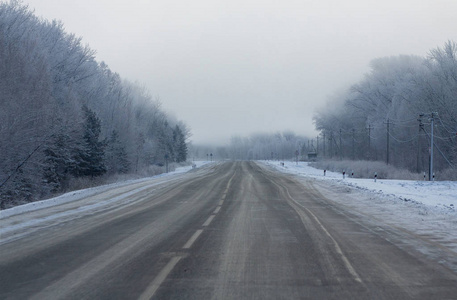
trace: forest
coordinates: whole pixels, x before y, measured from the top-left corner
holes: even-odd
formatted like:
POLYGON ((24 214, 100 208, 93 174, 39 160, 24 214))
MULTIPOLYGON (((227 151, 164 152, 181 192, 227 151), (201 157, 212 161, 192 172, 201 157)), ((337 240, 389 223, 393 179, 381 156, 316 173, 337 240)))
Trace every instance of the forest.
POLYGON ((440 179, 457 180, 456 164, 457 160, 457 43, 448 40, 443 46, 430 50, 426 57, 407 55, 380 58, 372 60, 369 73, 361 80, 342 92, 334 94, 324 106, 314 114, 315 127, 319 134, 316 138, 301 137, 291 132, 271 134, 254 134, 248 137, 233 137, 229 145, 224 148, 193 149, 192 155, 199 157, 203 153, 215 151, 220 158, 241 159, 296 159, 309 160, 308 154, 315 155, 317 160, 352 161, 383 162, 387 165, 419 174, 428 173, 430 168, 432 143, 434 152, 433 157, 433 173, 438 173, 440 179))
POLYGON ((187 161, 187 140, 190 134, 185 124, 162 111, 159 100, 153 98, 147 90, 141 86, 123 79, 103 62, 95 61, 95 51, 82 43, 82 39, 66 31, 62 22, 44 20, 35 16, 33 11, 18 1, 0 4, 0 208, 2 209, 21 203, 30 202, 73 189, 81 185, 87 185, 99 178, 123 174, 153 175, 165 171, 164 164, 187 161))
POLYGON ((457 43, 448 40, 443 46, 430 50, 426 57, 407 55, 380 58, 372 60, 369 73, 361 80, 342 92, 334 94, 329 100, 314 116, 315 127, 319 134, 316 138, 303 137, 290 132, 270 134, 266 133, 253 134, 247 137, 233 137, 227 147, 192 147, 192 157, 203 158, 209 153, 220 159, 295 159, 308 160, 308 154, 315 155, 317 160, 355 161, 380 162, 418 174, 429 173, 433 127, 433 169, 441 179, 457 179, 456 163, 457 159, 457 43))
POLYGON ((200 160, 266 160, 273 160, 298 159, 302 160, 306 159, 309 152, 316 152, 316 146, 312 140, 305 136, 299 135, 292 131, 284 131, 273 133, 254 133, 245 137, 237 136, 233 136, 228 144, 224 146, 215 147, 210 145, 191 145, 189 152, 193 159, 200 160))
POLYGON ((336 94, 322 109, 315 114, 314 122, 322 140, 320 149, 321 157, 337 159, 364 160, 372 160, 383 161, 387 164, 406 169, 417 173, 428 172, 433 133, 433 170, 442 174, 441 178, 457 179, 456 163, 457 159, 457 43, 448 40, 443 46, 430 50, 426 57, 404 55, 380 58, 372 60, 369 73, 343 93, 336 94))
POLYGON ((382 161, 389 165, 418 173, 428 172, 432 148, 434 170, 442 178, 457 179, 457 44, 451 40, 431 50, 425 56, 403 55, 373 59, 370 65, 370 71, 359 81, 343 92, 334 94, 325 106, 315 113, 314 121, 319 137, 312 139, 289 132, 252 134, 248 137, 233 137, 227 146, 220 147, 189 145, 190 130, 184 123, 164 112, 158 99, 154 98, 146 88, 122 78, 105 63, 95 60, 96 52, 82 42, 81 38, 66 31, 62 22, 45 20, 37 17, 27 6, 18 1, 0 2, 0 155, 0 209, 23 203, 30 202, 74 189, 94 185, 101 180, 124 174, 152 175, 164 172, 166 164, 184 162, 188 159, 308 159, 308 154, 317 155, 317 159, 364 161, 382 161))

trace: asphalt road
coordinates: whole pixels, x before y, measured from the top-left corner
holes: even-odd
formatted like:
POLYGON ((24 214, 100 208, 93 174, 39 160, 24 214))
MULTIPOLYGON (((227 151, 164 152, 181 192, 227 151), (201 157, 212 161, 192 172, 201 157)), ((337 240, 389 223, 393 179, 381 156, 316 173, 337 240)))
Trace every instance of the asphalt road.
MULTIPOLYGON (((108 207, 74 218, 58 220, 38 228, 29 227, 14 238, 4 235, 0 238, 0 299, 307 299, 457 299, 457 272, 429 258, 413 247, 401 243, 402 238, 415 239, 404 232, 393 232, 380 224, 360 218, 323 196, 312 182, 299 181, 288 175, 280 174, 251 162, 231 162, 217 165, 157 186, 144 184, 130 187, 128 205, 108 207)), ((111 191, 109 197, 128 192, 125 188, 111 191)), ((39 212, 44 217, 52 211, 44 209, 39 212)), ((11 224, 13 219, 0 222, 11 224)))

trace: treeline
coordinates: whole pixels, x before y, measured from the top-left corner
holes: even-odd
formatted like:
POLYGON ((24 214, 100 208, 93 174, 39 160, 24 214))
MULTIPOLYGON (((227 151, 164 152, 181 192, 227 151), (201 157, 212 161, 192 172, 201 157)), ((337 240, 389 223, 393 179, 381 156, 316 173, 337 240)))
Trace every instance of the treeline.
POLYGON ((187 159, 187 147, 186 142, 189 132, 186 126, 160 109, 160 105, 144 88, 121 79, 119 75, 111 71, 105 63, 96 61, 94 57, 95 52, 74 35, 65 32, 63 24, 57 21, 50 22, 39 18, 26 6, 17 1, 0 3, 0 207, 4 208, 20 202, 31 201, 45 197, 51 193, 65 191, 71 186, 72 180, 83 178, 92 179, 106 174, 147 172, 152 168, 159 168, 167 162, 181 162, 187 159))
POLYGON ((437 171, 446 169, 450 172, 456 172, 457 152, 457 44, 449 40, 444 46, 431 50, 426 57, 412 56, 400 56, 375 59, 371 63, 371 71, 361 80, 344 93, 338 95, 322 109, 316 113, 314 118, 316 129, 320 131, 322 140, 319 151, 321 156, 340 159, 345 158, 359 160, 378 160, 417 172, 427 171, 429 166, 429 151, 431 144, 432 122, 434 126, 434 166, 437 171))
POLYGON ((297 158, 296 154, 298 150, 298 159, 306 158, 308 151, 315 151, 315 147, 309 143, 308 138, 298 135, 291 131, 285 131, 274 133, 260 133, 252 134, 247 137, 243 137, 235 136, 231 138, 229 145, 222 147, 200 146, 192 146, 191 151, 192 158, 199 160, 199 159, 228 160, 226 159, 237 160, 276 160, 293 159, 297 158))

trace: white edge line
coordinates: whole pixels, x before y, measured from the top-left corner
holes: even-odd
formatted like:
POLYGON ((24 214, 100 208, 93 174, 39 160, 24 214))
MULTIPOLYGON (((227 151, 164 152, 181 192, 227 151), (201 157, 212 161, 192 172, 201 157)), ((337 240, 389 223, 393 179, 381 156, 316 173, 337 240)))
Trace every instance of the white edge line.
POLYGON ((333 241, 335 249, 337 252, 341 257, 347 269, 351 274, 357 282, 362 283, 362 280, 348 259, 345 255, 337 242, 333 237, 327 230, 315 215, 308 209, 304 207, 303 208, 308 211, 328 237, 333 241))
POLYGON ((311 217, 312 217, 325 233, 329 237, 333 243, 336 251, 340 256, 348 271, 353 276, 354 280, 360 283, 364 283, 352 265, 349 260, 344 254, 341 248, 337 242, 333 237, 327 230, 324 225, 320 222, 316 215, 310 210, 299 203, 291 196, 287 187, 279 185, 272 181, 276 186, 284 188, 289 198, 293 202, 288 202, 294 205, 291 206, 299 213, 300 217, 301 216, 296 207, 297 206, 308 212, 311 217))
POLYGON ((352 265, 347 257, 346 257, 338 243, 333 237, 327 230, 324 225, 320 222, 316 215, 310 211, 310 210, 299 203, 291 196, 287 188, 285 187, 284 187, 288 195, 288 196, 293 202, 296 205, 307 211, 321 228, 325 233, 332 241, 334 245, 335 249, 342 259, 347 269, 357 282, 361 283, 363 282, 362 280, 352 265))

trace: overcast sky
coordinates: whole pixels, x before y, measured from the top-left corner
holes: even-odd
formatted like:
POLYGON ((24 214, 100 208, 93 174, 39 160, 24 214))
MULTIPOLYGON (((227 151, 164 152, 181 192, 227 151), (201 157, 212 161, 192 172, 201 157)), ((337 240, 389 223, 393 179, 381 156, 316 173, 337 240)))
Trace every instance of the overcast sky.
POLYGON ((430 49, 443 45, 448 40, 457 41, 457 1, 453 0, 343 0, 261 0, 257 1, 241 0, 77 0, 24 0, 38 15, 48 19, 58 19, 63 21, 67 30, 79 36, 97 52, 97 60, 104 61, 124 78, 141 83, 147 87, 152 95, 159 97, 165 110, 174 114, 192 129, 192 142, 225 144, 233 134, 245 136, 253 132, 272 132, 290 129, 300 134, 312 136, 316 134, 312 122, 313 111, 322 105, 329 96, 359 80, 369 71, 369 61, 378 57, 406 54, 425 56, 430 49))

